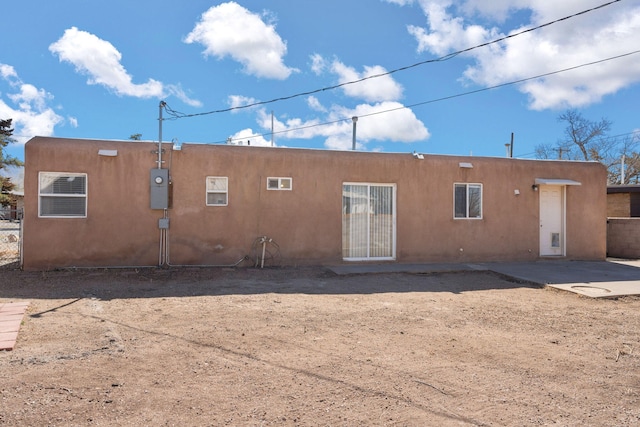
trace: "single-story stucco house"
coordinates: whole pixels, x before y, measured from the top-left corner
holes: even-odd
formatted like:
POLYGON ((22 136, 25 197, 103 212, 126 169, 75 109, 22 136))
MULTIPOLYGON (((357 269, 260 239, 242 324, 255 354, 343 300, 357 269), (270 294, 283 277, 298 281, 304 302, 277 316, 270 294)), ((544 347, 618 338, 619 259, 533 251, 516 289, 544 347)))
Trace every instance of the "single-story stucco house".
POLYGON ((606 169, 599 163, 459 156, 400 154, 222 145, 182 144, 181 148, 165 142, 158 154, 159 143, 34 137, 25 145, 25 206, 23 240, 23 267, 28 270, 70 267, 264 264, 266 254, 276 255, 282 265, 329 264, 370 261, 410 263, 536 260, 545 257, 601 261, 606 255, 606 169))

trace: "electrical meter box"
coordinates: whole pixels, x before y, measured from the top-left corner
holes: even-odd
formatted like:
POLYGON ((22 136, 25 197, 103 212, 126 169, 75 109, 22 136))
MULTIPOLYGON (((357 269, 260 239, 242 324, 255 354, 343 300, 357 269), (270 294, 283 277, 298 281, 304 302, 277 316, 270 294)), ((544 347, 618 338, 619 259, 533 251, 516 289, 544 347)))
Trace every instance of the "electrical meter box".
POLYGON ((168 209, 169 205, 169 169, 152 169, 150 173, 150 209, 168 209))

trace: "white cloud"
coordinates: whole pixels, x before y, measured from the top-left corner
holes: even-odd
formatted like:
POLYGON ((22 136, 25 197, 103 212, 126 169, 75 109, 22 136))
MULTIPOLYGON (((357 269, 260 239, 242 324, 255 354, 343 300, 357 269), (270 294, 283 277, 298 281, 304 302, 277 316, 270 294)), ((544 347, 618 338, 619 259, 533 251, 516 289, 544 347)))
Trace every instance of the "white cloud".
POLYGON ((414 3, 414 0, 383 0, 385 1, 392 4, 396 4, 401 6, 410 5, 414 3))
POLYGON ((307 104, 312 110, 320 112, 327 112, 327 110, 320 102, 315 96, 309 96, 307 99, 307 104))
POLYGON ((20 87, 20 92, 7 95, 14 103, 18 105, 20 109, 27 110, 33 108, 37 110, 42 110, 46 108, 47 101, 52 100, 54 97, 42 89, 39 89, 30 84, 22 84, 20 87))
MULTIPOLYGON (((397 102, 383 102, 374 104, 361 104, 352 109, 341 107, 334 108, 331 115, 336 118, 343 117, 358 117, 356 125, 356 141, 362 146, 373 141, 388 141, 409 143, 424 140, 430 137, 429 131, 410 109, 397 102)), ((325 142, 325 147, 333 149, 348 149, 352 147, 353 122, 348 120, 340 133, 334 134, 325 142)))
POLYGON ((48 104, 54 97, 43 89, 38 89, 34 85, 22 82, 14 68, 5 64, 0 64, 0 76, 9 86, 11 92, 7 94, 8 102, 0 98, 0 117, 13 119, 14 137, 17 143, 23 144, 33 136, 48 136, 53 135, 54 127, 63 122, 63 118, 57 114, 48 104))
POLYGON ((311 62, 311 70, 315 73, 313 74, 319 75, 323 73, 327 66, 326 60, 319 54, 314 54, 310 56, 311 62))
POLYGON ((388 71, 380 66, 364 66, 364 71, 360 74, 353 68, 347 66, 336 59, 332 64, 331 71, 338 75, 340 84, 350 82, 378 75, 382 76, 343 86, 342 87, 343 92, 349 96, 362 99, 368 102, 372 102, 398 100, 402 97, 403 88, 389 75, 383 75, 388 71))
MULTIPOLYGON (((528 9, 529 5, 537 3, 540 8, 545 6, 538 0, 492 0, 490 3, 485 0, 466 0, 466 2, 462 2, 458 5, 465 15, 470 16, 477 14, 486 18, 492 19, 498 22, 502 22, 508 18, 510 12, 519 10, 528 9)), ((566 15, 571 14, 571 9, 575 10, 580 7, 578 2, 574 0, 564 0, 566 1, 553 3, 547 2, 556 14, 559 13, 564 9, 566 15), (564 8, 568 5, 568 9, 564 8)))
POLYGON ((255 132, 251 128, 247 128, 240 131, 231 136, 231 144, 236 145, 266 146, 271 146, 271 142, 255 132))
POLYGON ((452 50, 458 50, 480 44, 486 41, 493 32, 476 25, 470 25, 464 26, 464 17, 453 17, 447 12, 447 8, 450 7, 450 2, 443 2, 444 4, 436 2, 425 2, 423 4, 423 10, 428 20, 429 30, 421 27, 413 26, 407 26, 409 33, 413 35, 418 42, 418 52, 422 52, 426 51, 440 55, 444 55, 452 50))
POLYGON ((5 64, 0 64, 0 77, 9 81, 10 78, 17 78, 17 74, 15 70, 12 66, 5 64))
MULTIPOLYGON (((388 141, 409 143, 424 140, 430 137, 429 131, 411 110, 396 102, 383 102, 372 105, 368 104, 361 104, 352 109, 340 106, 334 106, 325 117, 306 120, 298 118, 292 118, 282 121, 277 118, 273 121, 277 140, 288 139, 309 139, 319 137, 325 138, 325 147, 332 149, 348 150, 352 148, 352 134, 353 126, 351 117, 358 116, 357 129, 357 149, 366 149, 366 144, 377 141, 388 141)), ((261 109, 258 116, 258 123, 261 128, 271 130, 271 116, 266 110, 261 109)))
POLYGON ((75 27, 68 28, 59 40, 49 46, 49 50, 58 56, 61 61, 69 62, 75 66, 76 71, 89 77, 88 84, 101 85, 110 89, 119 95, 130 96, 140 98, 162 98, 168 95, 175 95, 184 102, 193 106, 201 106, 200 102, 189 98, 178 85, 165 85, 161 82, 150 78, 146 83, 138 84, 133 83, 133 79, 121 63, 122 55, 111 43, 85 31, 79 30, 75 27))
MULTIPOLYGON (((319 136, 323 136, 327 129, 321 129, 325 126, 318 126, 322 122, 316 118, 304 121, 298 118, 293 118, 282 121, 277 117, 274 117, 273 124, 273 128, 277 139, 310 139, 319 136)), ((271 132, 272 120, 271 113, 263 108, 258 111, 257 121, 259 126, 267 132, 271 132)))
POLYGON ((212 7, 203 14, 200 20, 184 40, 185 43, 200 43, 205 47, 204 54, 222 59, 227 56, 242 64, 246 73, 259 77, 283 80, 299 70, 285 66, 283 59, 287 51, 286 44, 277 33, 274 25, 265 23, 261 17, 234 2, 228 2, 212 7))
MULTIPOLYGON (((235 108, 242 107, 248 105, 253 104, 258 101, 255 98, 238 95, 230 95, 228 98, 228 103, 231 108, 235 108)), ((251 107, 230 111, 233 113, 236 113, 242 111, 251 109, 251 107)))
MULTIPOLYGON (((640 6, 636 2, 615 4, 490 46, 474 50, 466 55, 475 61, 464 73, 465 80, 484 86, 492 86, 597 61, 637 50, 637 41, 640 37, 640 6)), ((553 0, 502 0, 491 2, 476 0, 454 3, 448 0, 435 1, 421 0, 421 5, 427 18, 427 27, 409 26, 408 30, 416 39, 419 51, 441 56, 558 19, 601 4, 597 1, 570 0, 561 2, 553 0), (513 11, 528 17, 530 21, 508 31, 499 28, 499 24, 513 11), (478 16, 493 19, 494 25, 484 27, 472 23, 478 16)), ((528 95, 531 109, 582 107, 598 102, 604 97, 640 81, 640 62, 635 55, 554 75, 519 85, 519 90, 528 95)))
POLYGON ((162 96, 163 98, 169 95, 173 95, 174 96, 186 104, 190 106, 198 108, 203 106, 202 102, 198 100, 190 98, 183 90, 180 85, 170 84, 164 85, 165 92, 162 96))
POLYGON ((89 84, 99 84, 114 90, 117 94, 145 98, 163 96, 163 86, 161 82, 151 79, 145 84, 133 84, 132 78, 121 64, 121 54, 110 42, 103 40, 91 33, 73 27, 66 30, 59 40, 49 46, 51 52, 58 55, 59 59, 74 64, 77 72, 89 75, 89 84))

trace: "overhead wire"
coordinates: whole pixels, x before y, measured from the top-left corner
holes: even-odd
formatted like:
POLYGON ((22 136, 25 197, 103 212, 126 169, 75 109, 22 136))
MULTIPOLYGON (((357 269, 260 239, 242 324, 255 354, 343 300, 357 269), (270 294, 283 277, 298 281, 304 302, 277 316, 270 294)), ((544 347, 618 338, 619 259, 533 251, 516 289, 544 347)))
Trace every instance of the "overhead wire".
POLYGON ((464 49, 436 58, 418 62, 413 64, 388 71, 380 73, 322 88, 280 97, 265 101, 259 101, 244 105, 198 113, 187 114, 169 108, 165 108, 170 117, 165 118, 164 120, 171 120, 215 114, 227 112, 254 107, 314 94, 339 88, 372 79, 382 77, 430 63, 443 62, 467 52, 501 42, 560 22, 598 10, 616 3, 623 0, 613 0, 608 2, 543 24, 487 42, 464 49))
POLYGON ((389 112, 406 108, 411 108, 427 104, 451 99, 459 97, 478 93, 516 84, 522 83, 527 81, 534 80, 553 75, 605 62, 640 53, 640 49, 634 51, 604 59, 583 64, 559 70, 541 74, 534 76, 503 83, 462 93, 439 98, 412 104, 405 106, 383 111, 360 115, 359 117, 363 117, 375 115, 385 112, 389 112))
MULTIPOLYGON (((402 106, 359 115, 358 118, 368 117, 421 106, 465 96, 479 93, 538 79, 585 67, 602 63, 640 53, 640 49, 627 53, 579 65, 541 74, 534 76, 503 83, 496 85, 456 94, 402 106)), ((348 117, 327 122, 317 123, 278 131, 252 135, 248 137, 239 138, 234 140, 261 137, 273 134, 280 134, 298 131, 321 126, 344 122, 351 122, 352 118, 348 117)), ((213 143, 221 143, 226 141, 218 141, 213 143)))

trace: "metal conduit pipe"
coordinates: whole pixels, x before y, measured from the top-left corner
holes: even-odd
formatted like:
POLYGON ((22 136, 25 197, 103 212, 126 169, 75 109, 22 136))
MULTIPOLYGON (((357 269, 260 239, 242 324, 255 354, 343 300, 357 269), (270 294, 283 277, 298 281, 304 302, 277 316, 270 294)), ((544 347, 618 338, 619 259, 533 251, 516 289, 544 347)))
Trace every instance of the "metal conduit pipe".
MULTIPOLYGON (((158 269, 159 267, 155 265, 145 265, 139 266, 132 265, 130 266, 82 266, 84 267, 74 266, 61 268, 60 270, 92 270, 103 269, 107 270, 116 269, 158 269)), ((198 265, 194 264, 165 264, 169 267, 182 268, 229 268, 236 267, 244 261, 251 259, 247 254, 232 264, 202 264, 198 265)))
MULTIPOLYGON (((196 268, 227 268, 236 267, 244 261, 252 259, 247 255, 245 255, 233 264, 203 264, 199 265, 191 264, 166 264, 168 267, 185 268, 191 267, 196 268)), ((139 266, 132 265, 128 266, 82 266, 84 267, 74 266, 62 268, 59 270, 79 270, 102 269, 156 269, 160 268, 156 265, 147 265, 139 266)))
POLYGON ((250 259, 249 255, 245 255, 233 264, 203 264, 199 265, 179 264, 166 264, 170 267, 179 267, 183 268, 187 267, 200 268, 227 268, 236 267, 244 261, 250 259))
POLYGON ((169 231, 167 228, 165 231, 164 254, 165 252, 164 264, 168 266, 170 265, 170 261, 169 244, 169 231))
POLYGON ((163 231, 165 230, 160 229, 159 232, 160 232, 159 243, 159 251, 158 262, 158 266, 162 266, 163 260, 162 261, 163 250, 162 252, 163 244, 163 231))
POLYGON ((84 266, 81 267, 79 266, 64 267, 57 270, 96 270, 101 269, 107 270, 124 269, 156 269, 159 267, 156 265, 140 265, 136 266, 133 265, 129 266, 84 266))
MULTIPOLYGON (((169 265, 169 229, 167 228, 162 229, 165 238, 161 242, 161 250, 164 254, 161 265, 169 265)), ((163 219, 168 219, 168 210, 164 209, 163 219)))

